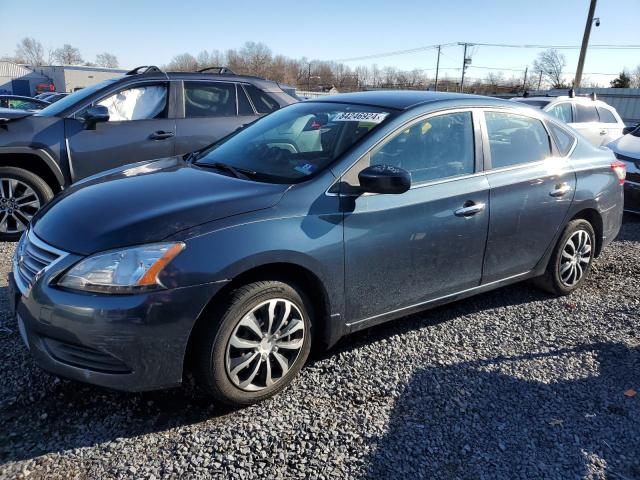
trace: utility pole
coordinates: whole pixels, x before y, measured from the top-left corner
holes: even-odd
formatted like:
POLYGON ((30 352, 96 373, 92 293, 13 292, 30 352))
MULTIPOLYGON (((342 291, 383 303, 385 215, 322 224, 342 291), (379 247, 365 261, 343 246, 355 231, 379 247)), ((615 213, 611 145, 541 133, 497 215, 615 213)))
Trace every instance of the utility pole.
POLYGON ((523 91, 526 91, 526 84, 527 80, 528 66, 525 69, 523 85, 523 91))
POLYGON ((310 87, 311 71, 311 64, 309 61, 308 66, 308 91, 310 91, 310 87))
POLYGON ((538 85, 538 89, 536 90, 540 91, 541 85, 542 76, 543 72, 544 71, 540 70, 539 77, 538 85))
POLYGON ((435 91, 438 91, 438 81, 439 69, 439 65, 441 50, 441 45, 438 45, 438 49, 437 62, 435 78, 435 91))
MULTIPOLYGON (((585 59, 592 26, 593 22, 596 5, 597 0, 591 0, 586 24, 582 42, 576 74, 573 87, 574 89, 580 87, 585 59)), ((599 19, 596 23, 596 25, 599 25, 599 19)))
POLYGON ((464 47, 463 60, 462 70, 460 86, 460 92, 463 93, 464 91, 464 79, 465 75, 467 58, 466 55, 468 43, 463 43, 464 47))

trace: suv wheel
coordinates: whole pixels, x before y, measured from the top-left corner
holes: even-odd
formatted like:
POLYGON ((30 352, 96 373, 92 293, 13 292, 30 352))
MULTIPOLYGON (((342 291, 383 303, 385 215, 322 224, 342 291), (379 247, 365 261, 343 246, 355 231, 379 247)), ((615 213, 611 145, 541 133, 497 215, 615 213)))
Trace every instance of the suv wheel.
POLYGON ((28 226, 30 220, 39 209, 53 197, 53 191, 43 179, 29 171, 14 167, 0 167, 0 241, 12 241, 17 240, 28 226))
POLYGON ((202 325, 197 337, 195 375, 199 385, 221 401, 234 406, 249 405, 263 400, 274 395, 287 386, 304 365, 310 351, 311 339, 312 311, 303 293, 292 285, 278 281, 260 281, 243 286, 232 293, 229 302, 215 324, 202 325))
POLYGON ((544 275, 535 279, 535 283, 541 288, 556 295, 567 295, 582 285, 588 274, 594 257, 595 249, 595 233, 590 223, 585 220, 578 219, 569 222, 556 245, 544 275))

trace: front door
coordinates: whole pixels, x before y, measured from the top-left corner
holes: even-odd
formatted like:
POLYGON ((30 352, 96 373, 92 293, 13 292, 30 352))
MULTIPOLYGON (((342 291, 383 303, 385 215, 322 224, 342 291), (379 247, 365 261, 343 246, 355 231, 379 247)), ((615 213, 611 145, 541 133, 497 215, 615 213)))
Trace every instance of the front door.
POLYGON ((93 103, 108 107, 110 116, 109 121, 96 124, 94 128, 86 128, 83 119, 83 112, 78 112, 75 117, 65 119, 65 133, 73 180, 76 181, 99 172, 131 163, 174 155, 175 119, 168 118, 168 89, 166 83, 154 83, 126 88, 93 103))
POLYGON ((345 283, 347 303, 347 316, 351 322, 363 321, 479 285, 489 218, 488 185, 485 175, 478 172, 476 145, 480 145, 471 111, 458 111, 424 118, 399 131, 361 160, 343 176, 343 185, 358 186, 357 174, 364 168, 378 164, 393 165, 412 172, 412 189, 399 195, 368 194, 344 198, 345 283))
POLYGON ((567 159, 553 156, 549 135, 542 122, 536 118, 497 111, 486 111, 485 115, 490 155, 487 174, 490 187, 491 217, 483 273, 483 284, 526 273, 533 269, 550 246, 555 234, 563 223, 572 200, 576 184, 575 174, 567 159))

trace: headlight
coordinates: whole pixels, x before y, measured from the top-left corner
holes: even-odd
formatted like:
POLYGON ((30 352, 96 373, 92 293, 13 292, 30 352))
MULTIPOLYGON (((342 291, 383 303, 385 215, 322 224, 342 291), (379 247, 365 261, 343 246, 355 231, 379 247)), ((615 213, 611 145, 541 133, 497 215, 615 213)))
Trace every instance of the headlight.
POLYGON ((158 279, 158 275, 167 264, 186 247, 183 242, 176 243, 162 243, 122 249, 94 255, 82 260, 74 266, 57 281, 58 286, 77 290, 106 293, 131 293, 163 286, 158 279))

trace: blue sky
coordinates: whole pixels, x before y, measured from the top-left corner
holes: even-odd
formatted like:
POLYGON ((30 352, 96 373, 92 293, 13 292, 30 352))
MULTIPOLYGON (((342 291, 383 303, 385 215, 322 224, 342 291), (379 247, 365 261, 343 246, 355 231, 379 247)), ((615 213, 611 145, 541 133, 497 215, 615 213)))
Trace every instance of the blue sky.
MULTIPOLYGON (((179 1, 149 0, 99 2, 56 0, 54 8, 45 8, 43 3, 29 0, 0 0, 0 55, 12 54, 18 41, 25 36, 35 37, 47 47, 69 43, 80 48, 85 60, 94 60, 97 52, 108 51, 114 53, 125 68, 145 64, 166 64, 174 55, 185 52, 197 53, 202 50, 238 48, 246 41, 261 41, 275 52, 289 56, 331 60, 413 48, 438 43, 465 42, 531 44, 580 45, 590 0, 545 0, 529 1, 507 0, 410 1, 394 0, 298 2, 286 0, 276 2, 234 1, 179 1)), ((640 10, 636 0, 599 0, 596 15, 601 18, 601 26, 592 30, 591 44, 640 44, 640 10)), ((616 73, 623 68, 634 69, 640 62, 640 50, 590 50, 585 67, 586 77, 604 84, 614 77, 592 73, 616 73)), ((537 49, 510 49, 480 46, 472 49, 472 65, 522 70, 533 62, 537 49)), ((349 62, 351 66, 376 63, 381 67, 391 65, 403 70, 435 68, 436 58, 435 50, 360 62, 349 62)), ((462 59, 462 47, 455 46, 444 49, 441 64, 445 73, 457 78, 460 64, 462 59)), ((563 50, 568 62, 567 72, 575 72, 578 50, 563 50)), ((472 68, 467 72, 470 77, 483 77, 487 70, 472 68)), ((505 71, 506 76, 522 73, 505 71)))

